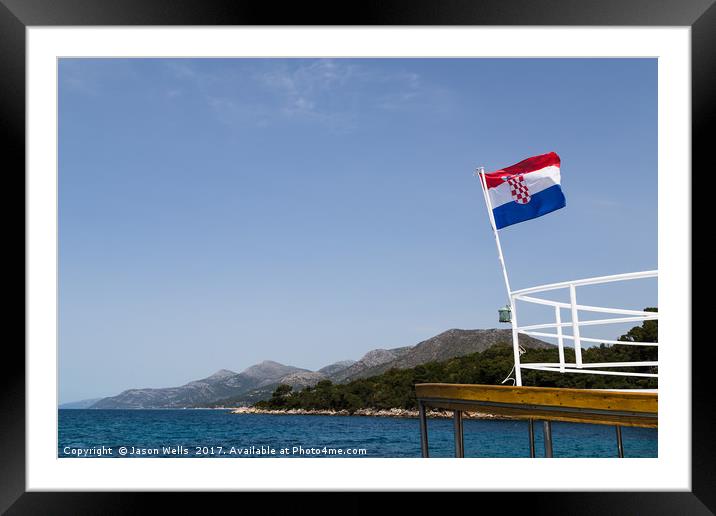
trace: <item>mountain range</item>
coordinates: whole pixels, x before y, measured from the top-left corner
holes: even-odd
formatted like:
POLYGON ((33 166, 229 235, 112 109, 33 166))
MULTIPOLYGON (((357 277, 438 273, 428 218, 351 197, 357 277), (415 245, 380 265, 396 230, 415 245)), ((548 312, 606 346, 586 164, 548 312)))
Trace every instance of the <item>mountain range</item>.
MULTIPOLYGON (((403 369, 434 361, 440 361, 484 350, 499 343, 511 343, 512 336, 510 329, 496 329, 474 330, 451 329, 415 345, 388 349, 373 349, 356 361, 346 360, 328 365, 316 371, 291 366, 268 360, 252 366, 239 373, 223 368, 210 376, 178 387, 130 389, 115 396, 103 398, 90 404, 88 408, 101 409, 130 409, 175 408, 220 405, 226 400, 227 405, 244 405, 269 398, 278 384, 289 384, 296 390, 313 385, 322 380, 329 380, 335 383, 343 383, 380 374, 392 368, 403 369)), ((525 335, 520 335, 520 344, 526 348, 548 348, 552 345, 525 335)), ((66 403, 59 408, 75 408, 66 403)))

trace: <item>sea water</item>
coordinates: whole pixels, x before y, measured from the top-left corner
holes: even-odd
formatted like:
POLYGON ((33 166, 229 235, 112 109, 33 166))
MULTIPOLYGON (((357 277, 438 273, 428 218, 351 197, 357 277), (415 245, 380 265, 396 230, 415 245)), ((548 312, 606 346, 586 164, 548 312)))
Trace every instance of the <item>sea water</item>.
MULTIPOLYGON (((135 457, 218 458, 279 457, 283 458, 330 457, 381 457, 388 458, 421 457, 419 419, 358 416, 336 416, 231 414, 228 410, 190 409, 136 410, 81 410, 59 409, 58 458, 99 457, 131 458, 135 457)), ((489 420, 464 420, 465 457, 517 458, 529 456, 528 423, 523 421, 489 420)), ((617 457, 616 428, 609 426, 552 422, 553 457, 617 457)), ((651 429, 623 427, 622 432, 625 457, 658 457, 658 431, 651 429)), ((454 457, 454 428, 452 419, 428 419, 430 457, 454 457)), ((544 456, 542 424, 535 422, 535 441, 537 456, 544 456)))

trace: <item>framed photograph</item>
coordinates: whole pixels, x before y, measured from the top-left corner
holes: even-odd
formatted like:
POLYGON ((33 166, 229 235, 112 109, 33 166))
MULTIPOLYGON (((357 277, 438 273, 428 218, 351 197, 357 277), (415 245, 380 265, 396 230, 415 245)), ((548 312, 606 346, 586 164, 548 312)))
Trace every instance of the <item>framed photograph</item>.
POLYGON ((4 389, 0 509, 11 514, 140 512, 150 492, 397 491, 529 492, 513 498, 538 513, 589 508, 621 514, 711 514, 716 507, 709 379, 710 350, 692 345, 691 262, 692 170, 705 165, 706 133, 714 107, 716 10, 710 2, 606 2, 575 7, 568 2, 456 2, 436 8, 427 2, 361 4, 350 17, 319 4, 278 9, 249 2, 82 4, 60 2, 0 0, 0 96, 12 176, 26 178, 26 348, 11 347, 4 389))

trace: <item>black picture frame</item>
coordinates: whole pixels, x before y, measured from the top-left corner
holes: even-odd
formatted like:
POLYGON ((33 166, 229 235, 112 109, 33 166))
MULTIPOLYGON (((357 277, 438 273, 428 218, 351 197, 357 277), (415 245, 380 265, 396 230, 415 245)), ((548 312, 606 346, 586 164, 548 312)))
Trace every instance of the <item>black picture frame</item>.
MULTIPOLYGON (((708 129, 713 129, 716 116, 716 11, 713 0, 605 0, 601 1, 549 0, 390 0, 283 2, 241 0, 0 0, 0 122, 6 180, 19 180, 24 193, 25 148, 25 31, 28 26, 207 25, 426 25, 684 26, 691 28, 692 118, 692 170, 708 174, 713 167, 709 155, 708 129)), ((692 488, 691 492, 592 493, 482 493, 470 503, 486 507, 493 503, 536 514, 713 514, 716 510, 716 460, 712 422, 716 406, 711 397, 709 364, 714 354, 711 342, 692 346, 692 488)), ((161 498, 162 511, 179 510, 182 514, 190 512, 193 503, 201 504, 202 512, 232 496, 242 496, 245 504, 248 494, 210 493, 195 501, 188 493, 129 493, 25 492, 25 352, 19 341, 6 339, 0 388, 0 510, 12 514, 117 514, 150 512, 149 499, 161 498)), ((271 504, 271 513, 299 505, 306 494, 293 493, 289 498, 265 494, 251 494, 255 502, 271 504)), ((352 494, 337 507, 330 499, 322 500, 332 511, 364 512, 374 507, 369 497, 352 494)), ((413 496, 402 502, 402 510, 421 509, 424 496, 413 496)), ((312 512, 322 511, 312 502, 312 512)), ((687 350, 690 342, 680 343, 687 350)))

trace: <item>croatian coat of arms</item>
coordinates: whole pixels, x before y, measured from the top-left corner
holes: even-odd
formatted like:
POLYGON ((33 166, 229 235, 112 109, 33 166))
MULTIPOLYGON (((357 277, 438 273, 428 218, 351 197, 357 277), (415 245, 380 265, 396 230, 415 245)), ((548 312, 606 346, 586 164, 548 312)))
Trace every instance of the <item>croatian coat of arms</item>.
POLYGON ((519 204, 526 204, 530 202, 531 198, 529 191, 525 182, 523 174, 516 175, 506 178, 506 180, 510 186, 512 198, 519 204))

